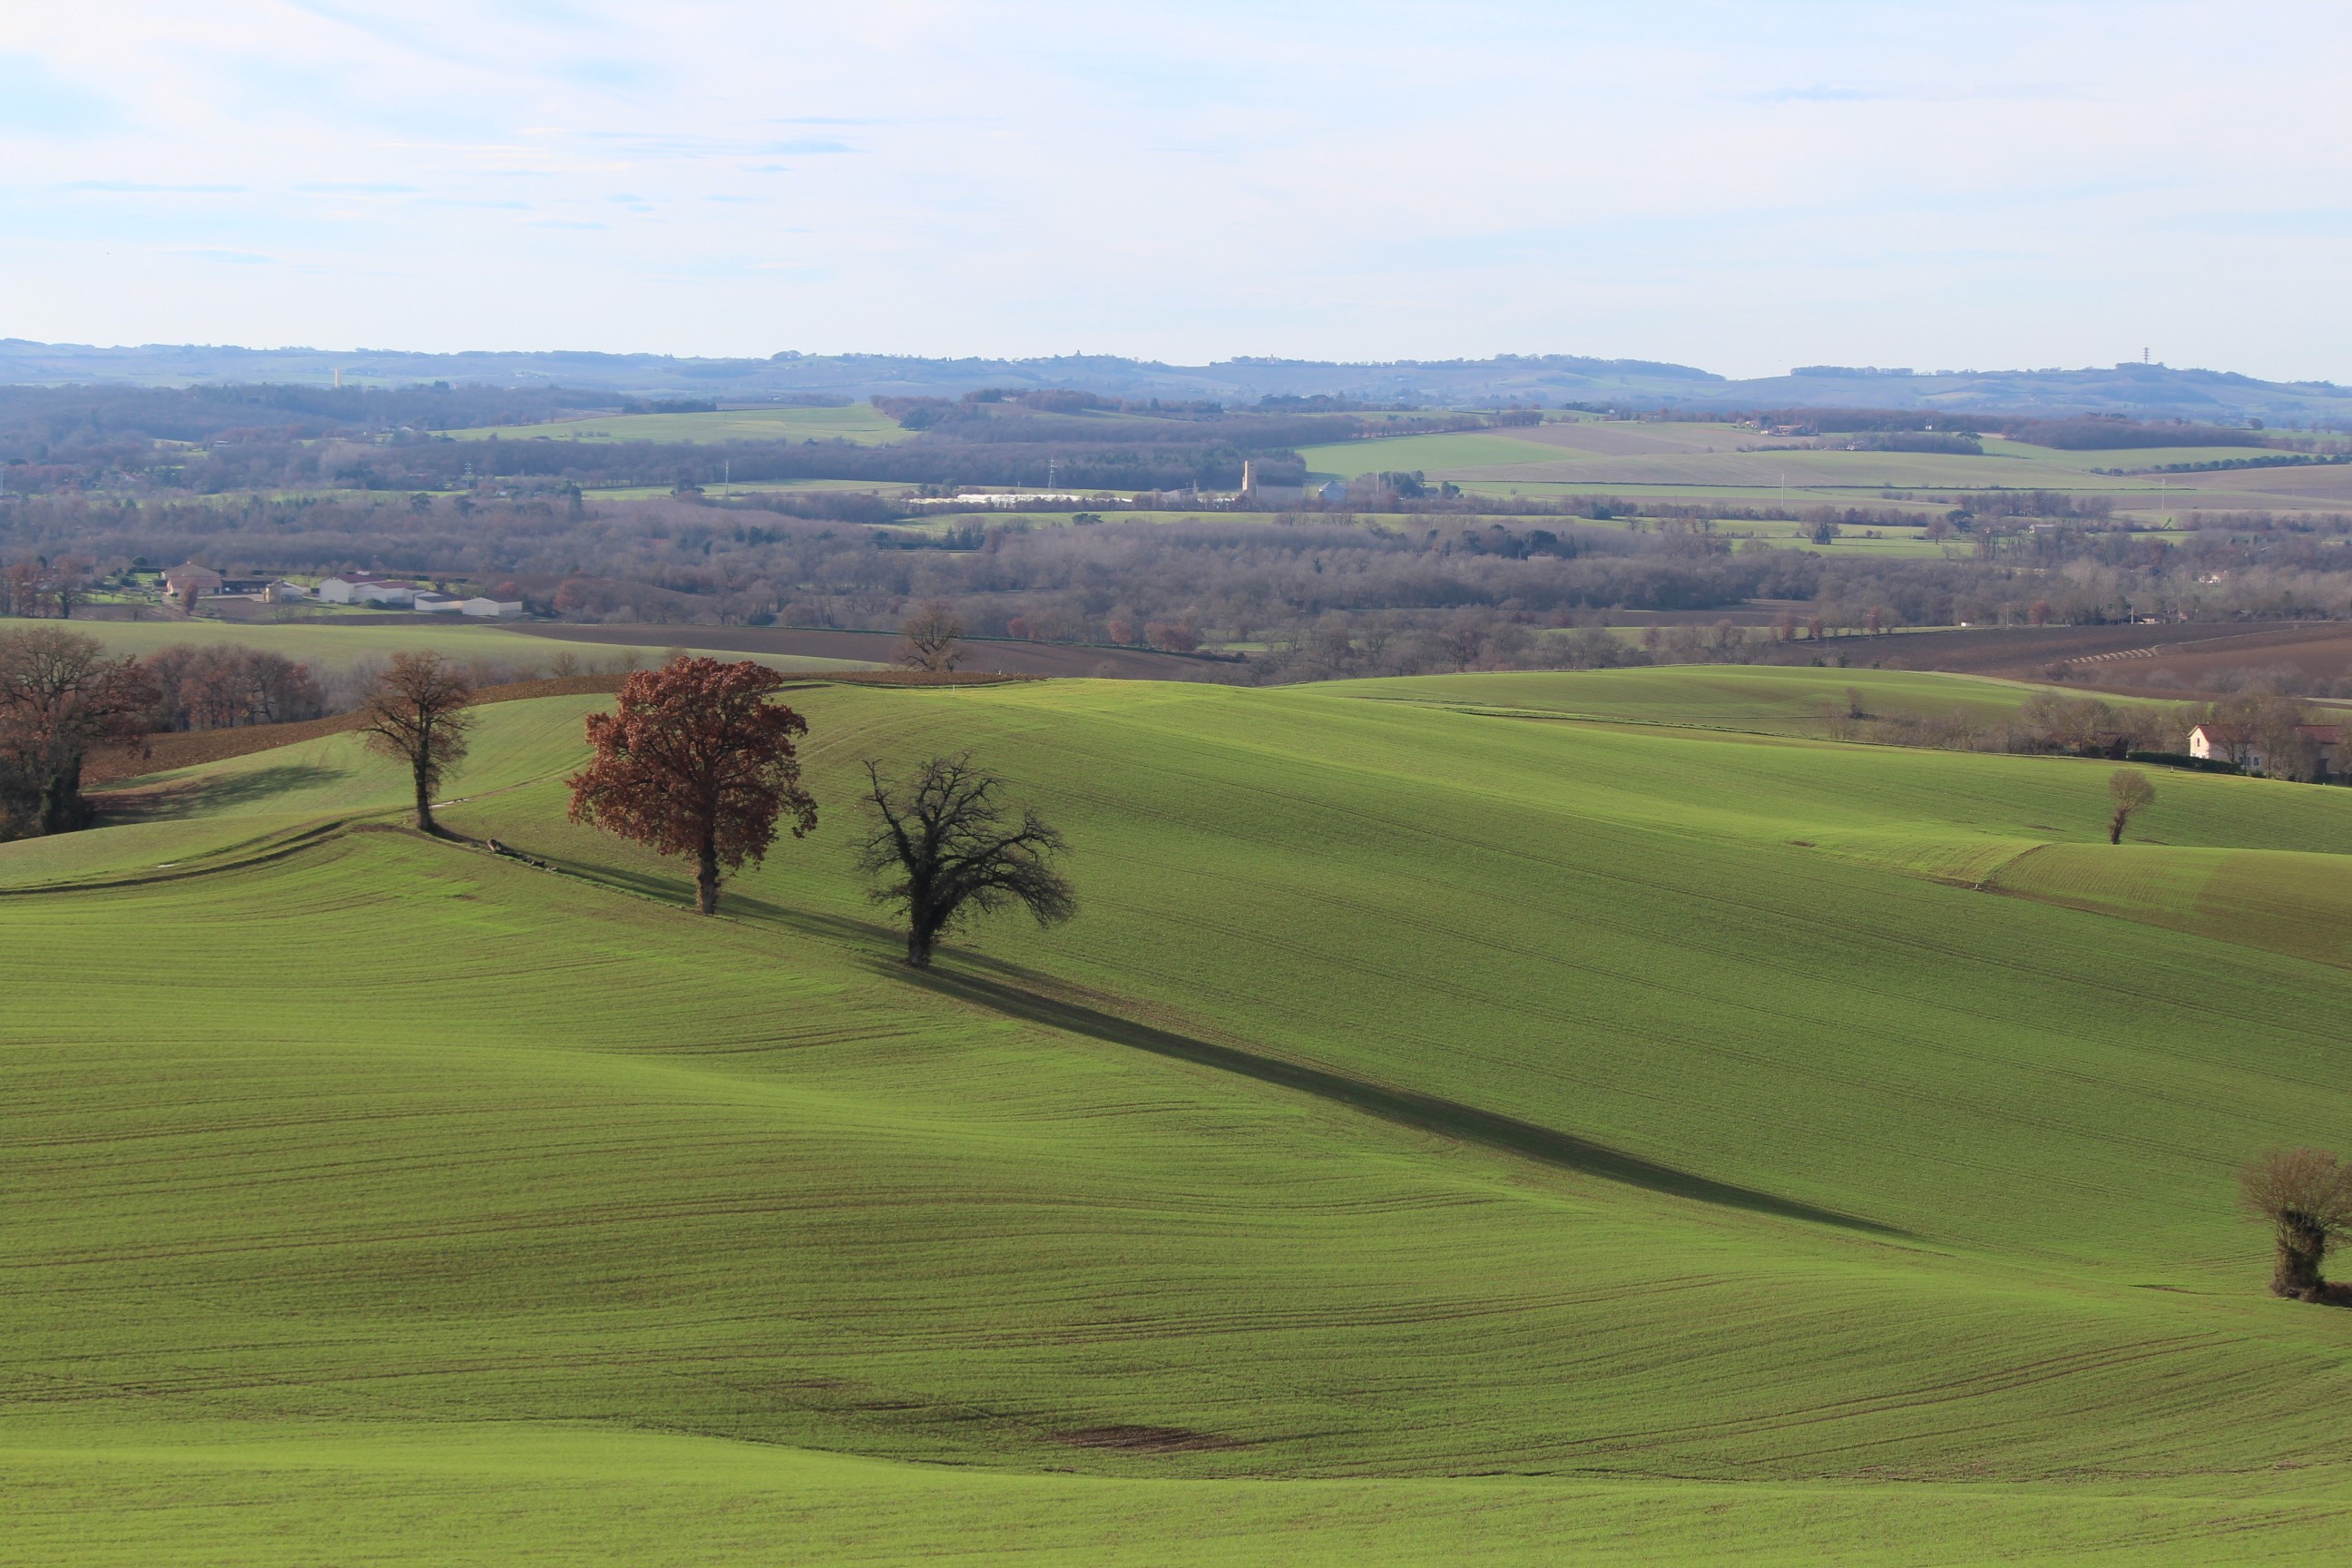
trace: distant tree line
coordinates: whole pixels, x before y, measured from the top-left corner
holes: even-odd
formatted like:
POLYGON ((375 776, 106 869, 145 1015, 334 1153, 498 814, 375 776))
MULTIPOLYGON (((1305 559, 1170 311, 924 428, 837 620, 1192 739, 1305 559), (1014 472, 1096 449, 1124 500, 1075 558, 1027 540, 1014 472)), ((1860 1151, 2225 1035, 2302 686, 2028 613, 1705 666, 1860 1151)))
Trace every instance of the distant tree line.
POLYGON ((157 697, 147 727, 155 731, 210 730, 300 721, 319 717, 328 711, 329 697, 309 665, 268 650, 233 644, 177 645, 159 649, 140 663, 157 697))
POLYGON ((391 389, 276 384, 212 384, 166 388, 101 386, 0 386, 0 459, 40 460, 74 452, 106 453, 123 462, 145 456, 152 442, 280 442, 402 428, 437 430, 545 420, 575 412, 612 409, 618 401, 609 396, 545 388, 514 389, 466 385, 391 389))
POLYGON ((207 496, 240 490, 328 488, 391 491, 470 489, 493 478, 549 487, 647 487, 677 489, 815 479, 872 483, 1044 488, 1079 489, 1235 489, 1245 459, 1261 458, 1268 483, 1302 483, 1305 468, 1282 447, 1244 447, 1216 440, 1137 442, 913 441, 879 447, 836 441, 704 444, 523 439, 478 442, 419 437, 382 443, 266 441, 210 447, 200 455, 108 448, 90 451, 76 464, 47 463, 1 470, 14 492, 100 488, 121 475, 154 490, 180 489, 207 496))
POLYGON ((2182 418, 2142 418, 2119 415, 2035 414, 1947 408, 1905 409, 1797 406, 1736 410, 1699 407, 1658 409, 1639 415, 1643 419, 1671 423, 1748 423, 1766 427, 1793 427, 1824 435, 1869 432, 1932 432, 1977 437, 1991 435, 2054 449, 2088 450, 2193 446, 2259 447, 2294 444, 2278 430, 2265 429, 2260 420, 2224 424, 2182 418))

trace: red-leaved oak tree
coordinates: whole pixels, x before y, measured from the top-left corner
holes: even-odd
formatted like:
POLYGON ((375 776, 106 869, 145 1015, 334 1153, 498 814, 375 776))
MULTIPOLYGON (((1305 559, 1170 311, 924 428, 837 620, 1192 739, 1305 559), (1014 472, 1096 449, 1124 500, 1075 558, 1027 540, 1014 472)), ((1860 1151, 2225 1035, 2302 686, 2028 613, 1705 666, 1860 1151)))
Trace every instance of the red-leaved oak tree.
POLYGON ((796 839, 816 827, 816 804, 802 787, 794 738, 806 733, 806 721, 789 707, 767 700, 783 679, 759 664, 681 656, 656 670, 632 674, 620 689, 616 712, 589 716, 586 731, 595 753, 587 769, 571 778, 571 816, 668 855, 695 858, 698 911, 717 911, 721 873, 763 858, 783 819, 796 839))

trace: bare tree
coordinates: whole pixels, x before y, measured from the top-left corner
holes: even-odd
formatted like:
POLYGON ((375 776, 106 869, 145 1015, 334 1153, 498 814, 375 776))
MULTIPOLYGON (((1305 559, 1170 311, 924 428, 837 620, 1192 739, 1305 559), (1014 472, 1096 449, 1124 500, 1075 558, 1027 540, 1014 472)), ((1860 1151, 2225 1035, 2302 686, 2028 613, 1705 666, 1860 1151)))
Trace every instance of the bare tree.
POLYGON ((1043 927, 1068 920, 1077 911, 1075 889, 1048 862, 1048 857, 1067 851, 1061 836, 1024 806, 1015 826, 1001 796, 1004 781, 979 766, 967 752, 924 762, 912 782, 901 788, 884 778, 876 761, 866 762, 870 785, 866 799, 877 821, 859 851, 859 869, 885 880, 870 893, 877 901, 899 907, 907 927, 907 963, 919 968, 929 966, 936 942, 971 914, 1024 905, 1043 927))
POLYGON ((1485 627, 1465 619, 1445 629, 1439 637, 1439 648, 1459 672, 1466 670, 1478 660, 1486 647, 1486 634, 1485 627))
POLYGON ((69 619, 76 605, 87 599, 92 580, 93 565, 89 560, 77 556, 62 556, 52 563, 50 586, 59 619, 69 619))
POLYGON ((2109 827, 2111 845, 2119 845, 2127 823, 2136 813, 2151 806, 2156 797, 2156 792, 2145 774, 2137 770, 2121 769, 2111 774, 2109 789, 2113 808, 2109 827))
POLYGON ((474 697, 473 681, 465 670, 433 652, 395 654, 360 707, 361 727, 373 751, 405 762, 411 769, 415 790, 415 826, 422 832, 438 833, 431 810, 432 796, 445 774, 464 759, 473 716, 464 711, 474 697))
POLYGON ((86 826, 92 813, 79 788, 87 752, 100 744, 134 739, 147 728, 159 699, 153 685, 133 658, 110 658, 96 639, 59 628, 43 627, 0 635, 0 818, 6 832, 59 833, 86 826))
POLYGON ((2307 1300, 2321 1300, 2328 1289, 2319 1270, 2330 1241, 2352 1227, 2352 1168, 2340 1164, 2334 1154, 2305 1147, 2267 1152, 2241 1172, 2242 1194, 2248 1209, 2273 1225, 2277 1261, 2271 1289, 2275 1294, 2307 1300))
POLYGON ((933 599, 923 604, 901 624, 905 644, 898 662, 913 669, 944 673, 954 669, 962 658, 960 643, 965 629, 947 599, 933 599))

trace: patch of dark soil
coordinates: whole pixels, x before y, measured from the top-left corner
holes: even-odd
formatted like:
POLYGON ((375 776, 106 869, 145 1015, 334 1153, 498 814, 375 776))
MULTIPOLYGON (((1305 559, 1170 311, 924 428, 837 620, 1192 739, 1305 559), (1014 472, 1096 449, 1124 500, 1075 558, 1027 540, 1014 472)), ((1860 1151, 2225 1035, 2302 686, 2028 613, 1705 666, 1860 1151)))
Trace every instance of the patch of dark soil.
MULTIPOLYGON (((786 628, 719 627, 683 625, 602 626, 564 624, 509 626, 517 635, 559 639, 567 643, 660 648, 674 645, 732 652, 865 660, 886 665, 898 662, 904 642, 898 633, 786 628)), ((1124 647, 1043 643, 969 637, 961 642, 965 675, 982 674, 1211 680, 1241 660, 1232 655, 1184 654, 1124 647)))
POLYGON ((1053 1440, 1073 1447, 1146 1454, 1223 1451, 1248 1447, 1243 1440, 1177 1427, 1131 1425, 1105 1425, 1053 1433, 1053 1440))

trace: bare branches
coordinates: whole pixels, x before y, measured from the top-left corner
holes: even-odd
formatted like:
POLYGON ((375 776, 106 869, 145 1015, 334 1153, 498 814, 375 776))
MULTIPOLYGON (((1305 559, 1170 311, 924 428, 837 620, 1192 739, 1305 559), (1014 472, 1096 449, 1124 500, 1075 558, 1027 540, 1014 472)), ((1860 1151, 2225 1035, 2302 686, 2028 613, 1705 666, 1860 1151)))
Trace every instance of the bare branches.
POLYGON ((2278 1258, 2271 1289, 2277 1294, 2310 1300, 2324 1300, 2327 1287, 2319 1270, 2330 1241, 2352 1228, 2352 1167, 2343 1166, 2332 1153, 2306 1147, 2268 1152, 2240 1173, 2242 1196, 2248 1210, 2273 1225, 2278 1258))
POLYGON ((2127 823, 2136 813, 2153 805, 2157 793, 2144 773, 2131 769, 2121 769, 2111 774, 2109 789, 2113 808, 2109 827, 2111 845, 2119 844, 2127 823))
POLYGON ((948 601, 935 598, 920 605, 902 625, 905 645, 898 662, 911 668, 937 672, 952 671, 962 658, 960 643, 965 629, 948 601))
POLYGON ((1068 851, 1062 837, 1025 806, 1015 824, 1001 797, 1004 783, 964 753, 926 761, 908 785, 894 785, 869 759, 867 802, 876 824, 860 847, 859 867, 883 882, 871 892, 877 901, 899 907, 908 929, 908 963, 927 967, 938 940, 972 914, 1024 906, 1043 927, 1066 921, 1077 912, 1076 890, 1050 864, 1050 858, 1068 851))
POLYGON ((442 780, 466 755, 472 716, 463 711, 473 699, 473 683, 465 670, 435 653, 396 653, 359 709, 370 749, 409 764, 415 789, 415 825, 421 832, 438 832, 431 812, 431 797, 442 780))
POLYGON ((60 628, 47 627, 0 634, 0 827, 8 837, 26 832, 52 834, 87 826, 91 813, 79 790, 84 757, 97 744, 132 738, 143 731, 158 699, 153 686, 134 658, 109 658, 97 640, 60 628))

